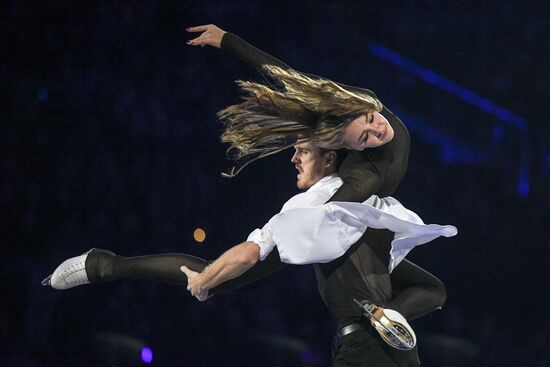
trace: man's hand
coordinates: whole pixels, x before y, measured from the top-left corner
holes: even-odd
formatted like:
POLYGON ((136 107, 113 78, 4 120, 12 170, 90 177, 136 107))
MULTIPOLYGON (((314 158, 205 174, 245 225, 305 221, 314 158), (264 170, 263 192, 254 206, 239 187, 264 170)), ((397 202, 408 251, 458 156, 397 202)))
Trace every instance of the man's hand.
POLYGON ((205 25, 191 27, 187 28, 186 31, 194 33, 202 32, 200 36, 194 39, 185 42, 189 45, 194 46, 203 46, 208 45, 213 47, 220 48, 222 39, 226 32, 213 24, 205 25))
POLYGON ((209 290, 228 280, 232 279, 242 274, 253 266, 260 259, 260 249, 259 245, 253 242, 247 241, 233 247, 226 251, 218 259, 208 266, 200 273, 195 272, 183 266, 179 269, 186 274, 188 281, 188 289, 199 301, 203 301, 210 297, 208 295, 209 290))
POLYGON ((204 301, 209 298, 208 290, 201 289, 201 283, 202 285, 200 274, 191 270, 185 266, 181 266, 181 271, 185 273, 188 279, 188 284, 187 288, 191 293, 195 297, 200 301, 204 301))

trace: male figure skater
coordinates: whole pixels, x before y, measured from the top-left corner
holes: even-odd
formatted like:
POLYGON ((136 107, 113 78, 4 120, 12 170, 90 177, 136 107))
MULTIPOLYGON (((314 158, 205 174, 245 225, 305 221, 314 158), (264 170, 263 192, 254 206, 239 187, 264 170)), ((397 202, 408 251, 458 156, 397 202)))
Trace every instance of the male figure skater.
MULTIPOLYGON (((369 228, 357 243, 347 250, 343 256, 315 267, 322 298, 337 321, 338 329, 335 339, 334 365, 369 363, 378 366, 414 366, 418 364, 416 349, 405 351, 394 349, 383 342, 368 320, 364 319, 362 310, 353 300, 367 300, 379 306, 397 310, 412 319, 440 307, 444 302, 444 287, 438 279, 404 259, 389 276, 388 267, 390 248, 393 233, 383 230, 374 230, 369 228), (398 294, 392 299, 392 293, 398 294)), ((56 289, 67 289, 81 284, 102 282, 128 278, 149 279, 168 283, 183 284, 188 280, 189 289, 201 300, 208 298, 210 289, 216 291, 226 283, 222 283, 234 277, 233 287, 251 274, 256 277, 263 272, 258 270, 270 258, 278 258, 278 251, 272 251, 277 244, 272 237, 272 222, 260 229, 253 231, 247 241, 230 249, 208 267, 207 261, 183 254, 164 254, 124 258, 103 250, 96 250, 68 260, 61 264, 47 281, 56 289)), ((297 208, 317 207, 327 201, 343 183, 336 173, 343 153, 334 151, 322 151, 309 142, 296 144, 292 162, 298 171, 297 187, 308 190, 293 197, 283 206, 282 213, 287 213, 297 208)), ((375 316, 379 318, 384 311, 381 307, 375 316)), ((299 240, 294 246, 300 247, 299 240)))
MULTIPOLYGON (((338 327, 333 346, 334 350, 333 360, 334 366, 352 365, 393 366, 415 366, 419 364, 416 348, 407 351, 394 349, 383 342, 371 324, 375 319, 366 320, 354 299, 367 300, 381 306, 399 310, 411 318, 417 317, 441 307, 445 301, 444 285, 436 278, 407 260, 401 262, 390 276, 388 269, 392 232, 369 228, 357 243, 347 250, 343 256, 323 264, 315 264, 315 270, 322 298, 336 320, 338 327), (392 292, 399 293, 392 301, 392 292)), ((188 276, 188 290, 201 301, 209 297, 209 290, 243 273, 268 255, 277 245, 273 235, 272 220, 261 229, 254 230, 246 241, 230 249, 199 274, 182 265, 182 271, 188 276)), ((296 144, 292 161, 299 173, 297 183, 298 188, 308 190, 293 197, 282 207, 281 214, 296 208, 316 207, 327 201, 343 183, 336 173, 340 159, 336 151, 320 151, 311 142, 296 144)), ((381 307, 375 311, 375 318, 380 318, 384 311, 381 307)), ((301 245, 298 239, 295 244, 298 249, 301 245)))

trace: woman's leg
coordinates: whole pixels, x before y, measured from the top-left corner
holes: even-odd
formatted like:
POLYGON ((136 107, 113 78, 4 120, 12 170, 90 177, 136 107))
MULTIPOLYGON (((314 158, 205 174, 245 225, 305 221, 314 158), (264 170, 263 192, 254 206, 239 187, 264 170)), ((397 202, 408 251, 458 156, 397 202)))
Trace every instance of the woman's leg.
POLYGON ((176 285, 187 285, 187 277, 179 268, 184 265, 195 272, 202 272, 208 264, 208 261, 191 255, 175 253, 160 254, 132 257, 125 257, 117 255, 110 251, 98 249, 96 249, 88 254, 85 264, 88 280, 92 283, 97 283, 125 279, 139 279, 150 280, 162 283, 176 285))
POLYGON ((442 307, 446 300, 446 292, 445 287, 441 281, 436 277, 408 260, 404 259, 393 271, 390 276, 394 296, 390 302, 408 321, 417 318, 442 307))
MULTIPOLYGON (((202 272, 209 262, 205 260, 191 255, 178 253, 160 254, 132 257, 125 257, 117 255, 110 251, 99 249, 94 249, 88 253, 66 260, 55 270, 53 279, 51 276, 45 280, 44 285, 50 285, 57 289, 66 289, 89 283, 99 283, 125 279, 137 279, 150 280, 166 284, 187 286, 187 276, 179 269, 184 265, 195 272, 202 272)), ((239 288, 278 270, 285 266, 280 261, 277 251, 273 251, 264 261, 259 262, 245 273, 212 289, 209 294, 216 294, 225 293, 239 288)))

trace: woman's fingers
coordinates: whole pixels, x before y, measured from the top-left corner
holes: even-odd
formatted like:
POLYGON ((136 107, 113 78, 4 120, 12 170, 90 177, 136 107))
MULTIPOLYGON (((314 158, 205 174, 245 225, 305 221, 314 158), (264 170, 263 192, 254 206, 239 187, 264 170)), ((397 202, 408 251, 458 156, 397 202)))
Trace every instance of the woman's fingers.
POLYGON ((208 25, 201 25, 192 27, 188 27, 186 30, 186 31, 191 32, 202 32, 207 30, 208 28, 214 26, 210 24, 208 25))
POLYGON ((186 42, 188 45, 197 46, 203 46, 208 45, 213 47, 220 48, 222 39, 226 32, 221 29, 213 24, 203 25, 192 27, 185 29, 189 32, 193 33, 198 32, 203 32, 200 36, 186 42))
POLYGON ((186 43, 189 45, 197 46, 198 45, 203 45, 204 43, 204 39, 201 34, 201 36, 198 37, 194 39, 190 40, 189 39, 186 43))

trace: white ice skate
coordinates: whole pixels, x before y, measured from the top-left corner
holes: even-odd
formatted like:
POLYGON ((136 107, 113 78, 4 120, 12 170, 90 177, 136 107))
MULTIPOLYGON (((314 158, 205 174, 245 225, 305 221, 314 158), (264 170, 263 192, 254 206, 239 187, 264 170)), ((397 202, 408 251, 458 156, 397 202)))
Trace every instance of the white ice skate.
POLYGON ((376 330, 386 343, 397 349, 404 350, 408 350, 413 349, 416 345, 416 336, 412 328, 401 314, 395 310, 387 309, 382 309, 382 316, 376 318, 375 313, 381 308, 366 301, 360 302, 355 299, 353 300, 363 309, 365 316, 369 319, 376 330))
POLYGON ((42 281, 42 285, 46 286, 50 286, 55 289, 62 290, 72 288, 81 285, 90 283, 86 272, 85 265, 86 259, 89 253, 95 249, 91 249, 82 255, 68 259, 61 263, 50 276, 42 281))

